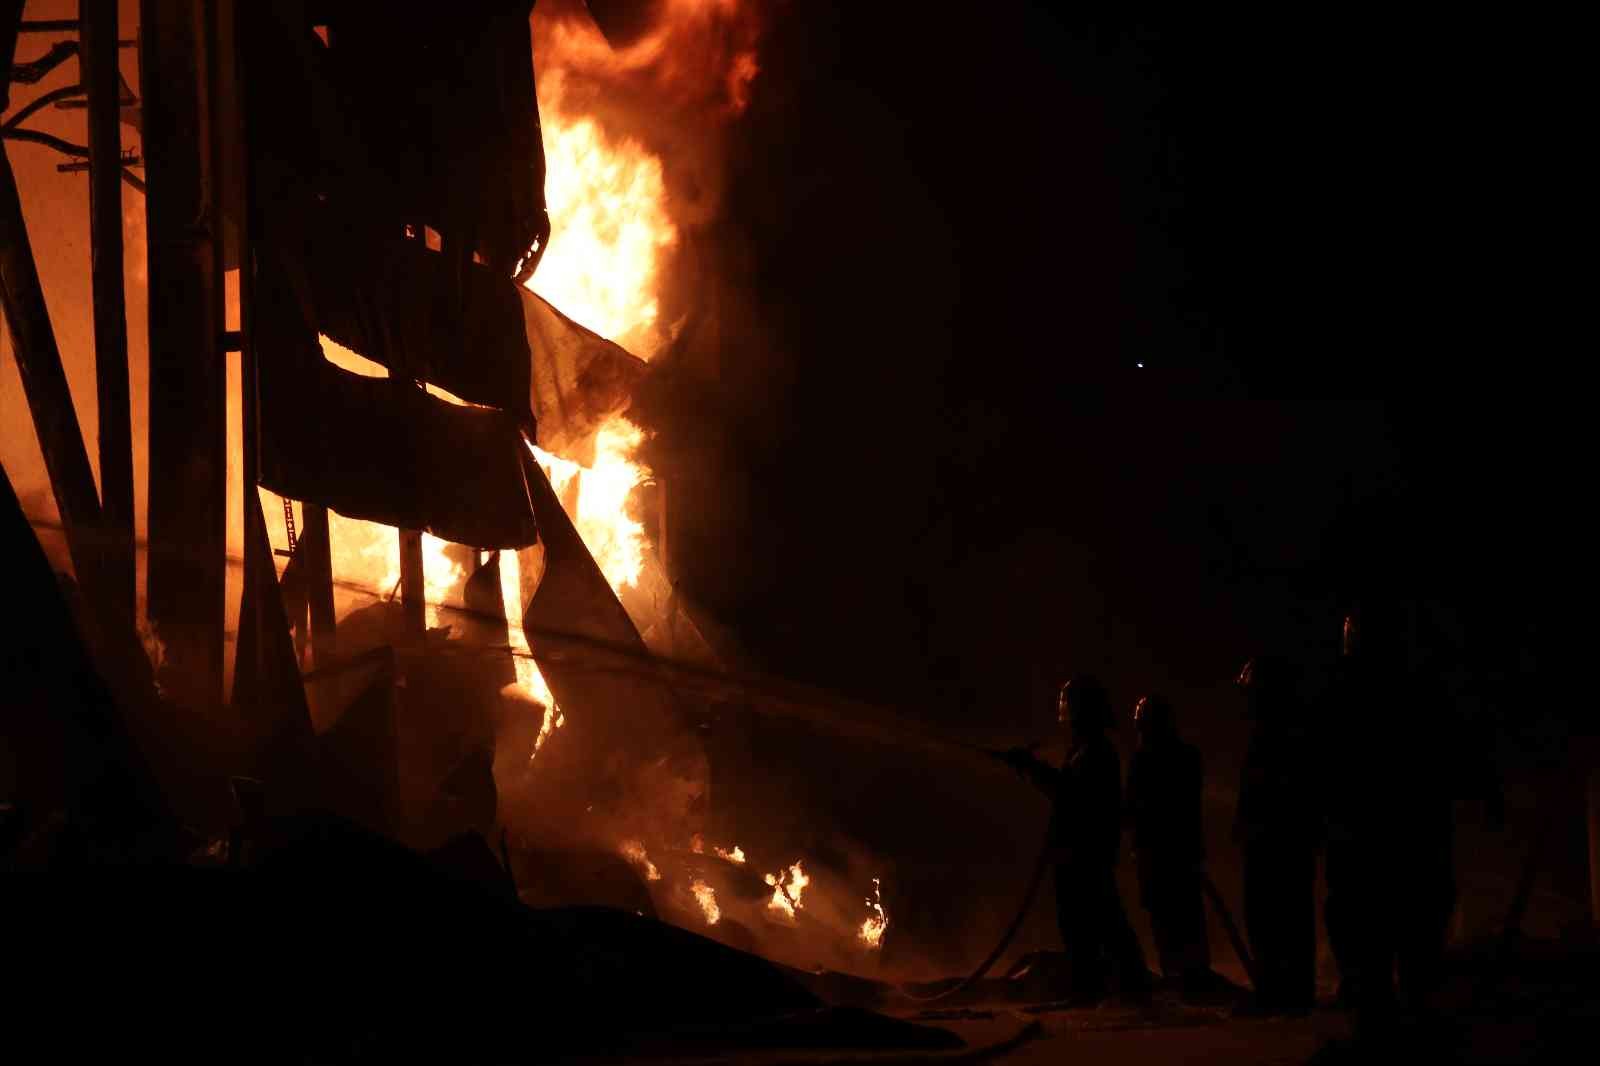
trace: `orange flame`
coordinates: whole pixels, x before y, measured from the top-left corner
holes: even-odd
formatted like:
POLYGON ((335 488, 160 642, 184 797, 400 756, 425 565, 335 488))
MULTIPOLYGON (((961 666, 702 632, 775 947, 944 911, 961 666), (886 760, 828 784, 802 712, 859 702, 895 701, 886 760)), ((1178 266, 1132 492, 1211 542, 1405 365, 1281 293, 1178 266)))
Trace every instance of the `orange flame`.
POLYGON ((865 901, 871 913, 862 923, 858 932, 858 939, 869 949, 881 948, 884 935, 889 924, 887 916, 881 902, 881 886, 879 878, 873 878, 874 896, 865 901))
POLYGON ((554 731, 564 725, 564 719, 545 680, 532 657, 521 623, 524 606, 522 601, 520 561, 515 551, 501 551, 499 560, 502 606, 510 623, 507 627, 516 675, 515 687, 544 708, 542 724, 529 757, 531 763, 554 731))
POLYGON ((697 901, 701 908, 708 926, 715 926, 720 921, 720 909, 716 901, 713 888, 702 880, 697 879, 691 883, 691 889, 697 901))
POLYGON ((784 872, 765 875, 765 882, 775 890, 767 905, 768 914, 790 925, 796 920, 796 912, 802 908, 801 898, 804 889, 810 882, 809 876, 804 873, 799 859, 789 867, 786 878, 784 872))
POLYGON ((619 847, 619 853, 628 861, 640 869, 645 875, 648 881, 661 881, 661 874, 654 864, 649 859, 642 842, 635 840, 622 841, 619 847))
MULTIPOLYGON (((757 6, 737 0, 667 0, 650 30, 638 40, 615 50, 588 19, 555 19, 535 22, 538 69, 572 70, 585 78, 609 82, 688 110, 737 116, 748 104, 750 84, 760 71, 757 52, 763 28, 757 6)), ((541 76, 541 101, 547 88, 541 76)))
POLYGON ((550 246, 529 286, 575 321, 648 360, 665 340, 657 325, 659 306, 656 292, 664 251, 676 243, 679 234, 667 214, 662 162, 632 139, 613 140, 589 117, 570 118, 560 110, 559 96, 546 104, 543 129, 547 164, 546 197, 551 224, 550 246))
POLYGON ((737 864, 743 864, 747 861, 745 854, 740 846, 735 845, 731 851, 725 850, 721 848, 715 848, 715 854, 719 857, 727 861, 737 864))
POLYGON ((620 416, 604 423, 596 435, 596 457, 593 467, 585 467, 529 445, 558 496, 565 498, 574 478, 577 482, 577 507, 571 517, 579 534, 615 592, 637 585, 643 568, 643 526, 627 512, 632 491, 650 477, 648 469, 631 458, 633 451, 643 440, 643 431, 620 416))

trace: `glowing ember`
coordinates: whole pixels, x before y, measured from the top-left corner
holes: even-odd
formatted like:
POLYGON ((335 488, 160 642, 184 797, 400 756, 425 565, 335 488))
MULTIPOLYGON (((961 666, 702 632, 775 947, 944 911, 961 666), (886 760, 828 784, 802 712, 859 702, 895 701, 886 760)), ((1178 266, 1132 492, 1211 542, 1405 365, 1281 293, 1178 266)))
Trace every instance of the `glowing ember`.
POLYGON ((738 864, 744 864, 746 861, 746 856, 740 847, 736 845, 731 851, 720 848, 715 848, 715 853, 724 860, 738 864))
POLYGON ((690 847, 691 852, 695 854, 704 854, 704 843, 702 835, 697 833, 692 835, 690 847))
POLYGON ((623 841, 619 846, 619 853, 627 860, 641 870, 649 881, 661 881, 661 875, 659 871, 649 859, 641 842, 636 840, 623 841))
POLYGON ((798 859, 785 874, 767 874, 764 881, 775 890, 767 905, 768 914, 788 923, 793 923, 797 912, 802 906, 801 897, 804 889, 810 882, 798 859))
POLYGON ((889 923, 881 902, 880 879, 873 878, 874 896, 866 900, 866 904, 873 913, 863 921, 858 932, 858 938, 868 949, 877 949, 881 947, 883 938, 889 923))
POLYGON ((720 909, 716 903, 714 891, 711 886, 701 880, 695 880, 691 885, 691 889, 703 913, 708 926, 715 926, 720 921, 720 909))

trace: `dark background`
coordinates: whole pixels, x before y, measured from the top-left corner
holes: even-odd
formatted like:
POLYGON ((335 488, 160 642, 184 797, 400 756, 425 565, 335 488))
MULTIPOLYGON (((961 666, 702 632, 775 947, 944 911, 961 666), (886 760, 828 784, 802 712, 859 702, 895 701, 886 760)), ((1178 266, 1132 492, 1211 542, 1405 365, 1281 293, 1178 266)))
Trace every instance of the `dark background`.
MULTIPOLYGON (((1049 733, 1057 683, 1073 671, 1096 671, 1112 687, 1126 757, 1134 699, 1164 690, 1207 759, 1206 820, 1214 871, 1230 893, 1235 872, 1228 835, 1246 732, 1232 678, 1247 656, 1273 649, 1301 662, 1314 701, 1336 656, 1342 609, 1360 595, 1398 595, 1419 604, 1418 662, 1446 683, 1460 717, 1439 758, 1478 738, 1490 744, 1509 790, 1511 833, 1463 827, 1463 931, 1497 930, 1537 825, 1563 826, 1541 908, 1555 929, 1588 895, 1581 803, 1572 790, 1593 715, 1551 676, 1570 651, 1582 396, 1550 369, 1561 360, 1515 298, 1518 254, 1501 240, 1510 194, 1494 164, 1512 149, 1494 75, 1450 28, 1180 15, 1161 21, 1062 14, 1006 1, 948 14, 898 5, 807 3, 776 7, 748 112, 729 128, 722 214, 693 244, 701 258, 681 279, 703 305, 638 409, 656 435, 647 454, 667 493, 669 567, 685 592, 733 630, 752 664, 866 698, 990 744, 1049 733)), ((1014 784, 734 718, 724 725, 760 770, 723 776, 717 805, 738 815, 729 828, 767 841, 843 831, 894 864, 902 933, 925 949, 953 934, 949 967, 980 956, 1008 915, 1040 812, 1014 784), (791 814, 783 830, 751 834, 748 825, 775 795, 832 805, 830 815, 791 814)))
POLYGON ((1571 406, 1528 351, 1505 344, 1503 296, 1484 287, 1491 215, 1480 158, 1494 127, 1477 108, 1480 75, 1438 48, 1419 53, 1407 27, 1181 16, 1159 22, 1049 13, 1041 6, 1001 2, 948 14, 902 5, 804 3, 775 8, 749 110, 731 129, 722 220, 697 239, 728 288, 710 358, 693 330, 642 412, 658 433, 650 456, 670 495, 671 566, 687 591, 735 629, 762 665, 941 719, 1045 728, 1054 681, 1073 669, 1103 672, 1123 705, 1151 686, 1211 705, 1246 655, 1274 646, 1317 664, 1333 655, 1342 600, 1373 586, 1426 600, 1439 653, 1483 685, 1525 690, 1549 644, 1546 592, 1559 577, 1571 406))

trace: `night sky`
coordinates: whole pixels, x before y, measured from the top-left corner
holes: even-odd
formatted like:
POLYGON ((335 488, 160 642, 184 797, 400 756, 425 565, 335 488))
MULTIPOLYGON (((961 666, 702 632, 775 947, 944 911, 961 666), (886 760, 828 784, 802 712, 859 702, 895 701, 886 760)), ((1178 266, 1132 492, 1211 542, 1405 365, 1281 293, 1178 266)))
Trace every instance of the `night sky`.
POLYGON ((716 375, 695 375, 684 356, 642 406, 658 435, 651 455, 669 490, 672 566, 689 592, 736 629, 760 665, 948 721, 972 715, 1025 731, 1049 724, 1053 682, 1074 669, 1104 673, 1122 705, 1154 686, 1183 703, 1217 704, 1243 658, 1270 646, 1318 663, 1334 653, 1341 598, 1364 587, 1400 588, 1442 611, 1451 656, 1527 680, 1545 621, 1541 593, 1559 558, 1546 525, 1567 420, 1534 415, 1535 363, 1500 349, 1478 287, 1450 288, 1474 268, 1453 257, 1463 238, 1446 187, 1427 184, 1456 120, 1399 106, 1382 48, 1349 62, 1355 27, 1220 22, 1195 15, 1157 23, 1052 14, 1037 6, 995 2, 957 15, 889 4, 782 5, 768 31, 749 111, 731 130, 723 218, 705 238, 733 295, 723 301, 716 375))

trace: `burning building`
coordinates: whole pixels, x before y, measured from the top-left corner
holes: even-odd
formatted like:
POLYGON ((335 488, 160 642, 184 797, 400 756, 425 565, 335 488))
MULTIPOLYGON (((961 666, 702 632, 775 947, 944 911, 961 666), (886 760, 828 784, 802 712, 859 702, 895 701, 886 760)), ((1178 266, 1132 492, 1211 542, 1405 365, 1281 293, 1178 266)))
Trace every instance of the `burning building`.
MULTIPOLYGON (((638 869, 666 917, 741 945, 800 929, 792 954, 863 960, 879 948, 887 921, 880 898, 855 904, 873 871, 852 863, 818 875, 807 857, 737 844, 737 818, 715 819, 707 729, 725 684, 665 685, 657 664, 732 666, 677 594, 664 565, 664 490, 639 455, 646 434, 627 412, 635 390, 695 314, 669 282, 696 225, 712 212, 716 128, 737 118, 758 69, 759 20, 739 4, 673 0, 629 21, 613 6, 501 4, 469 18, 441 12, 381 18, 373 4, 225 6, 210 23, 190 9, 147 13, 115 64, 117 137, 107 133, 104 100, 90 106, 101 146, 135 142, 110 170, 90 159, 96 264, 128 256, 126 276, 97 266, 91 293, 79 267, 13 213, 11 236, 30 232, 52 295, 61 286, 98 313, 127 295, 129 330, 84 336, 49 316, 23 274, 8 274, 6 314, 40 447, 8 434, 5 463, 53 567, 72 575, 96 618, 149 683, 151 712, 135 729, 155 752, 150 771, 187 823, 220 840, 238 819, 228 778, 260 779, 271 803, 327 805, 418 850, 433 851, 463 833, 504 834, 504 856, 530 903, 631 902, 634 888, 605 889, 594 852, 638 869), (651 144, 628 106, 639 99, 666 100, 672 128, 651 144), (662 163, 677 144, 695 192, 662 163), (96 383, 92 406, 75 393, 86 370, 96 383), (130 417, 117 425, 118 374, 130 417)), ((76 218, 74 179, 48 174, 54 132, 22 153, 19 211, 76 218)), ((33 107, 14 116, 50 126, 65 129, 79 114, 33 107)), ((46 91, 49 102, 78 103, 100 91, 85 72, 82 86, 46 91)), ((22 40, 63 40, 71 25, 34 21, 22 40)))

